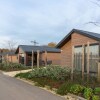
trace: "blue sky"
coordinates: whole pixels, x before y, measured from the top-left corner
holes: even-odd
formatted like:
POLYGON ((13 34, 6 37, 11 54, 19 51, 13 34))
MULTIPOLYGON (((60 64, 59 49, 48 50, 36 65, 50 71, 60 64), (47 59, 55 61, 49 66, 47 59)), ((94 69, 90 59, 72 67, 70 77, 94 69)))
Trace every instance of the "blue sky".
POLYGON ((100 7, 99 7, 91 2, 98 2, 99 4, 100 1, 97 0, 0 0, 0 47, 4 47, 4 45, 5 41, 9 41, 9 40, 17 42, 18 46, 20 44, 31 44, 31 42, 29 41, 35 40, 41 45, 47 44, 50 42, 54 42, 58 43, 64 36, 74 28, 90 31, 96 32, 100 33, 100 27, 98 27, 92 24, 84 24, 90 21, 96 21, 100 22, 100 7))

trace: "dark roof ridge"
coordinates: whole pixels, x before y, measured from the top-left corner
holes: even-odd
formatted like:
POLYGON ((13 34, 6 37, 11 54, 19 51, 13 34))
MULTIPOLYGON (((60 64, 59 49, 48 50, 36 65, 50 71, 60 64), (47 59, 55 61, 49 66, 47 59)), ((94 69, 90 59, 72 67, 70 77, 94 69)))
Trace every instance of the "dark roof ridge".
POLYGON ((29 46, 40 47, 48 47, 50 46, 42 45, 18 45, 21 46, 29 46))
POLYGON ((45 47, 54 48, 56 47, 51 47, 43 45, 18 45, 21 46, 27 46, 38 47, 45 47))
POLYGON ((91 31, 89 31, 78 29, 72 29, 75 31, 80 31, 87 32, 95 34, 100 34, 100 33, 96 33, 91 31))

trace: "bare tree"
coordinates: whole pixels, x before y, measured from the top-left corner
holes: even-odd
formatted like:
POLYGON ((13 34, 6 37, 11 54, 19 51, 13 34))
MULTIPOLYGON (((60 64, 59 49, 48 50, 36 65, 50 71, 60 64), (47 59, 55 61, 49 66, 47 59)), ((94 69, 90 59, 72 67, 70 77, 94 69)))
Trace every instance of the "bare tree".
POLYGON ((100 0, 94 0, 96 1, 91 1, 92 3, 99 7, 100 7, 100 0))
MULTIPOLYGON (((94 21, 90 21, 84 24, 92 24, 98 27, 100 27, 100 22, 94 21)), ((95 0, 93 1, 89 1, 100 8, 100 0, 95 0)))
POLYGON ((100 27, 100 23, 98 22, 92 21, 90 21, 84 24, 92 24, 96 26, 100 27))
POLYGON ((17 45, 17 42, 11 41, 12 40, 6 42, 6 43, 9 50, 11 51, 15 50, 15 46, 17 45))

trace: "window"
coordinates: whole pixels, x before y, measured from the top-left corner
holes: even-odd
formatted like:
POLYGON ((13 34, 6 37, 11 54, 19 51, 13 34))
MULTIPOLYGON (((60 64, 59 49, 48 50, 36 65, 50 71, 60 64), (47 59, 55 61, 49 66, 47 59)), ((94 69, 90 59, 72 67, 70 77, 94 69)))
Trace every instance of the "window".
MULTIPOLYGON (((91 53, 95 55, 99 55, 99 45, 90 45, 89 48, 90 55, 91 53)), ((86 54, 87 52, 87 45, 86 47, 86 54)))
POLYGON ((75 47, 74 52, 74 66, 76 70, 81 71, 82 65, 82 46, 78 47, 75 47))
MULTIPOLYGON (((89 48, 89 62, 90 72, 97 72, 97 69, 98 63, 97 63, 99 59, 99 45, 90 45, 89 48)), ((87 66, 87 45, 85 48, 85 70, 87 66)))
POLYGON ((82 53, 82 46, 80 47, 75 47, 75 51, 73 52, 78 53, 82 53))

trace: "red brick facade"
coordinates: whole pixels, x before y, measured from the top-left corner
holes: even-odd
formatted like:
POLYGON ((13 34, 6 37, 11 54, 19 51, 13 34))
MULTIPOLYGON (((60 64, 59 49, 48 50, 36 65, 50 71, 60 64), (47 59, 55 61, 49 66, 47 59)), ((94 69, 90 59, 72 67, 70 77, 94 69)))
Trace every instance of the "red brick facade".
POLYGON ((14 63, 18 63, 18 60, 17 55, 11 55, 13 56, 8 56, 8 61, 14 63))
POLYGON ((71 66, 71 57, 72 51, 71 40, 67 42, 61 49, 61 65, 64 66, 71 66))
POLYGON ((18 59, 17 55, 11 55, 13 56, 9 55, 5 55, 4 57, 3 55, 3 62, 7 61, 10 62, 14 63, 18 63, 18 59))
MULTIPOLYGON (((60 65, 61 63, 60 64, 61 58, 61 53, 47 53, 47 61, 51 60, 53 65, 60 65)), ((43 53, 42 56, 42 60, 46 61, 45 60, 45 53, 43 53)))
POLYGON ((71 37, 72 45, 75 46, 80 45, 87 44, 87 42, 94 43, 98 42, 97 41, 93 39, 82 35, 77 33, 73 33, 71 37))

